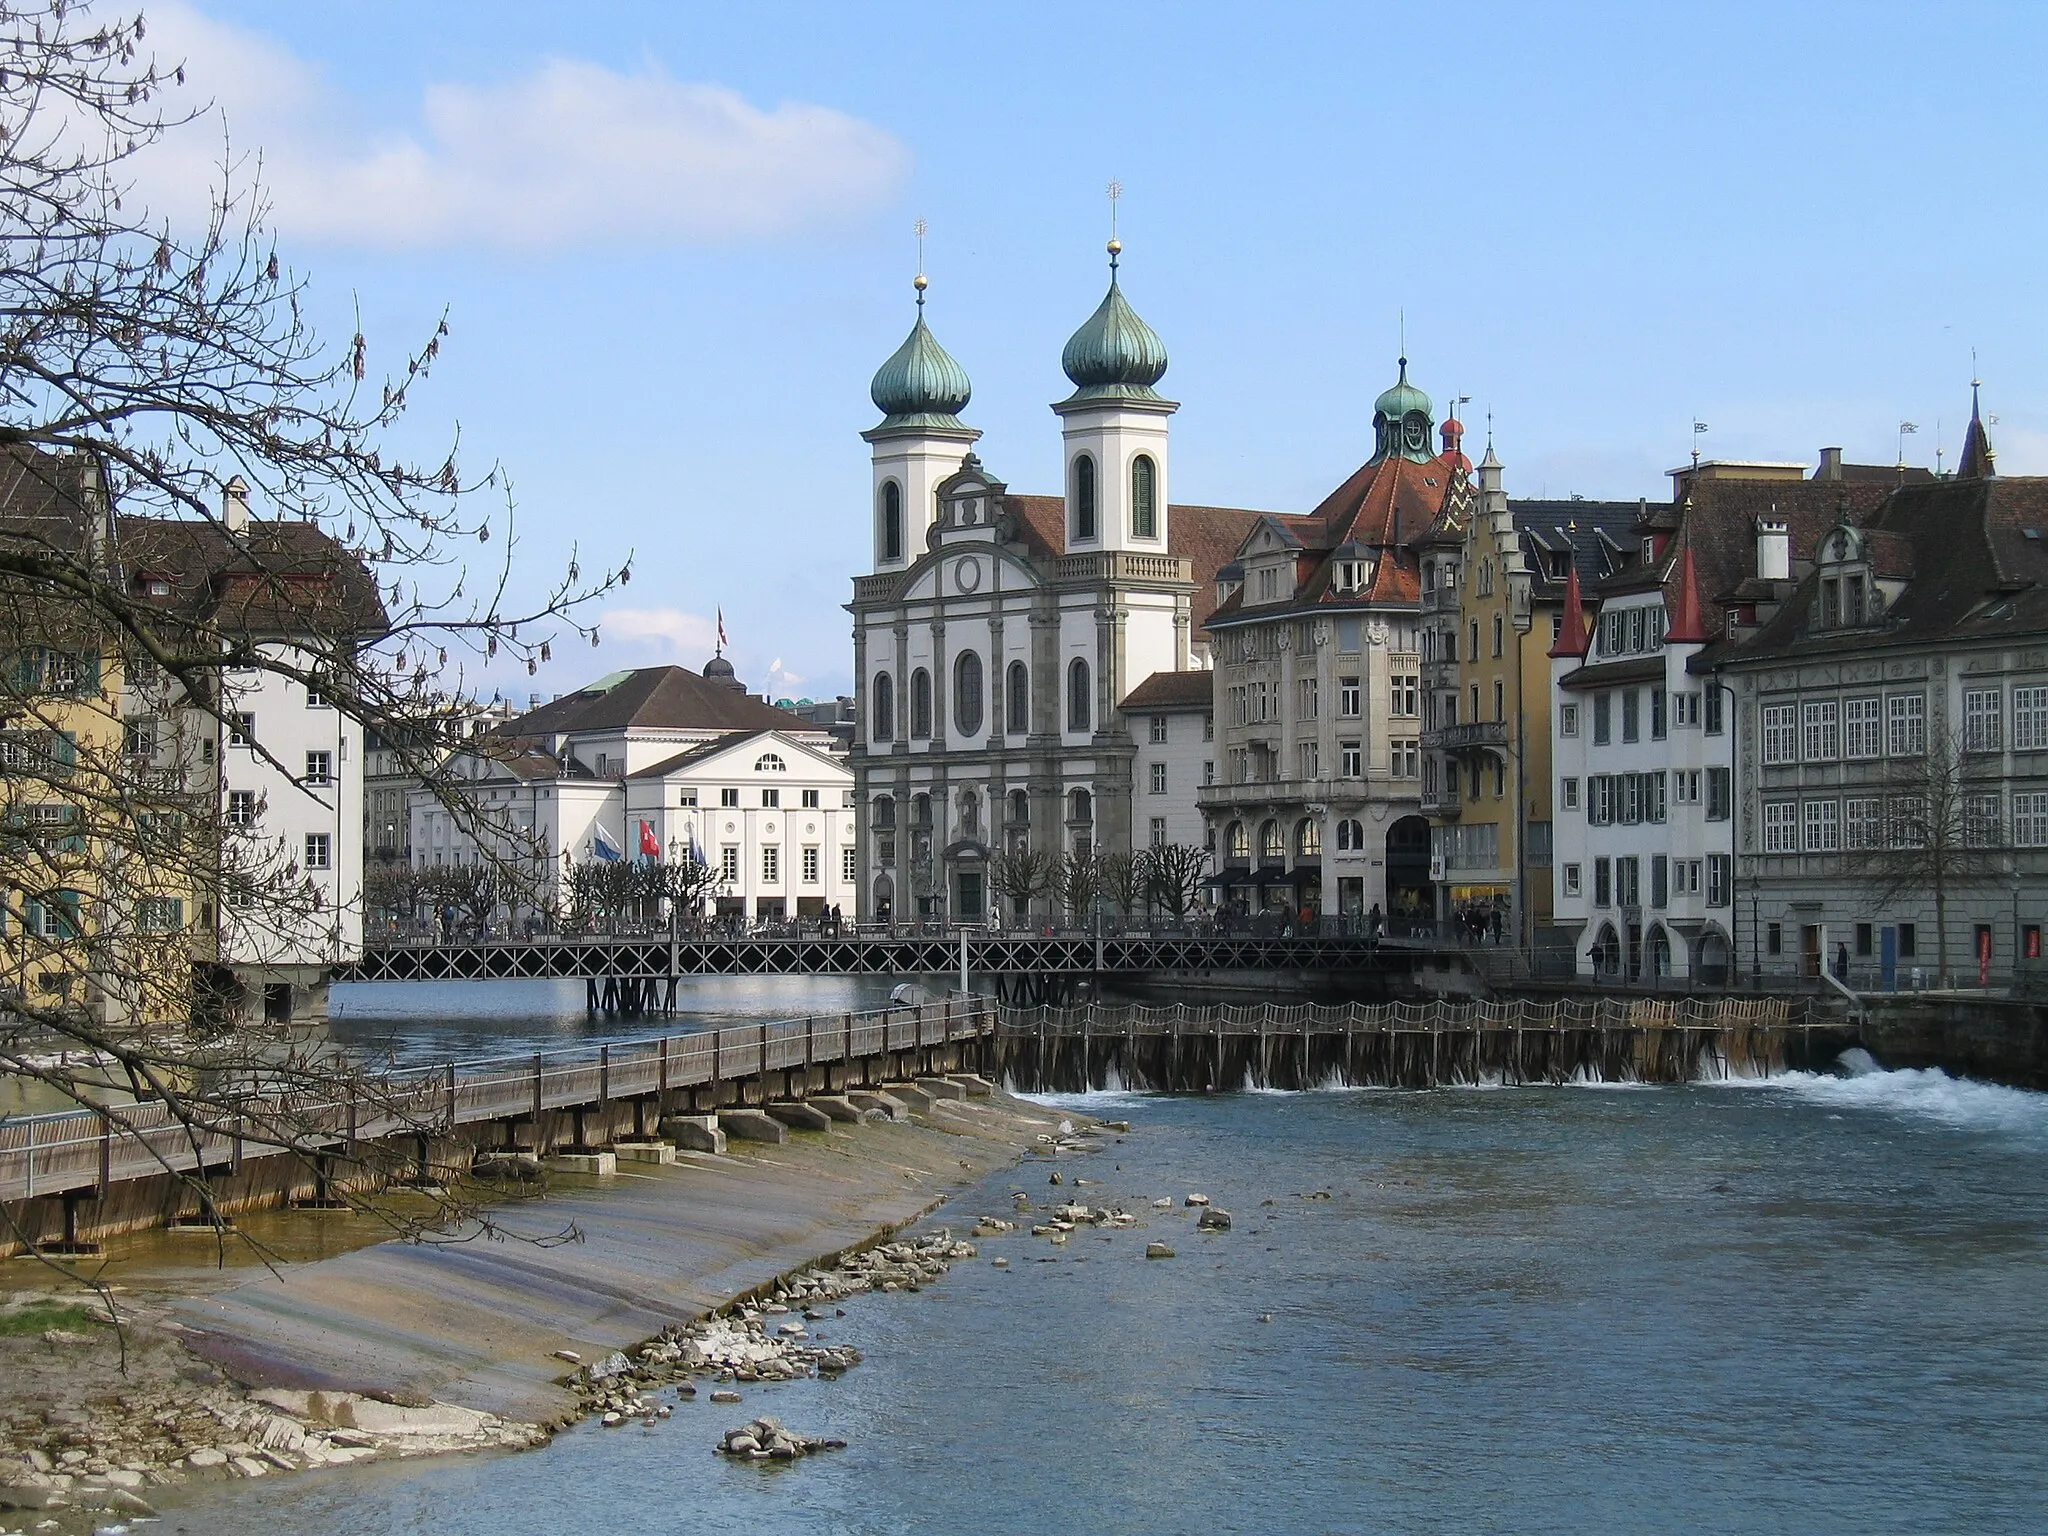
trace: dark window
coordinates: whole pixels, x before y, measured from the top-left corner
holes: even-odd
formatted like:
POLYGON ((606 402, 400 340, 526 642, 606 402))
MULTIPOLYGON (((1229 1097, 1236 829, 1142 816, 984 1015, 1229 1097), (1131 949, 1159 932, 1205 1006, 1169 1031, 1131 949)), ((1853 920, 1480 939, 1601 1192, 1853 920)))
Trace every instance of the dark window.
POLYGON ((873 823, 877 829, 889 829, 895 826, 895 802, 892 796, 882 795, 875 798, 873 805, 873 823))
POLYGON ((1595 744, 1609 744, 1611 740, 1612 695, 1603 692, 1595 695, 1593 714, 1593 738, 1595 744))
POLYGON ((1723 696, 1719 685, 1710 682, 1704 691, 1704 706, 1705 722, 1704 729, 1707 734, 1721 734, 1724 728, 1723 705, 1723 696))
POLYGON ((904 549, 901 489, 895 481, 889 481, 883 486, 881 498, 881 555, 884 560, 893 561, 902 559, 904 549))
POLYGON ((1029 729, 1029 681, 1026 663, 1015 661, 1010 664, 1007 674, 1007 731, 1012 734, 1026 734, 1029 729))
POLYGON ((965 651, 956 659, 954 689, 955 720, 962 737, 973 737, 981 731, 984 713, 982 664, 977 652, 965 651))
POLYGON ((1132 533, 1135 538, 1152 539, 1157 537, 1156 482, 1157 475, 1156 466, 1149 456, 1139 455, 1133 461, 1131 471, 1132 509, 1132 533))
POLYGON ((871 734, 874 741, 888 741, 893 737, 894 727, 893 677, 885 672, 876 675, 873 692, 873 724, 871 734))
POLYGON ((1085 659, 1076 658, 1070 663, 1068 685, 1068 727, 1070 731, 1086 731, 1091 729, 1092 703, 1090 696, 1090 669, 1085 659))
POLYGON ((1916 956, 1916 926, 1910 923, 1900 923, 1898 927, 1898 953, 1901 958, 1912 958, 1916 956))
POLYGON ((1019 789, 1011 792, 1009 796, 1009 820, 1013 826, 1024 827, 1029 825, 1029 798, 1026 791, 1019 789))
POLYGON ((1782 928, 1779 922, 1771 922, 1766 927, 1766 934, 1765 945, 1767 953, 1774 956, 1782 953, 1782 928))
POLYGON ((914 671, 911 678, 910 735, 916 739, 928 739, 932 733, 932 700, 931 681, 928 672, 921 668, 914 671))
POLYGON ((1096 467, 1093 458, 1083 453, 1075 459, 1073 467, 1073 503, 1074 537, 1078 540, 1094 540, 1097 535, 1096 467))
POLYGON ((1873 925, 1869 923, 1856 923, 1855 928, 1855 953, 1859 956, 1870 956, 1873 952, 1873 925))

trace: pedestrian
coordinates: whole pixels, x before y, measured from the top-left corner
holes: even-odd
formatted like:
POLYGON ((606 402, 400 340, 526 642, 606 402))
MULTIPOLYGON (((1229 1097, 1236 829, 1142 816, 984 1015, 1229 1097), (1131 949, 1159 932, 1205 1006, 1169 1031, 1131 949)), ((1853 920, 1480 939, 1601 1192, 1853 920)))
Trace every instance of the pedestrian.
POLYGON ((1837 949, 1833 969, 1836 980, 1845 982, 1849 968, 1849 955, 1846 943, 1839 943, 1837 949))

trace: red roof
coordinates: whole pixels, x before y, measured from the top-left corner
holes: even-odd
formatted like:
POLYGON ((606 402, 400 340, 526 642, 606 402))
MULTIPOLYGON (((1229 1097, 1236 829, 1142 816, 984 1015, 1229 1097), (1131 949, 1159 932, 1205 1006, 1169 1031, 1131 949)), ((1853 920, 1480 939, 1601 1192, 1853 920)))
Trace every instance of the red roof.
POLYGON ((1590 635, 1582 602, 1577 569, 1575 565, 1568 572, 1562 611, 1562 628, 1548 655, 1553 658, 1583 658, 1590 650, 1590 635))
POLYGON ((1672 609, 1665 636, 1667 642, 1705 644, 1711 637, 1708 632, 1692 549, 1689 544, 1682 553, 1676 584, 1675 605, 1672 609))

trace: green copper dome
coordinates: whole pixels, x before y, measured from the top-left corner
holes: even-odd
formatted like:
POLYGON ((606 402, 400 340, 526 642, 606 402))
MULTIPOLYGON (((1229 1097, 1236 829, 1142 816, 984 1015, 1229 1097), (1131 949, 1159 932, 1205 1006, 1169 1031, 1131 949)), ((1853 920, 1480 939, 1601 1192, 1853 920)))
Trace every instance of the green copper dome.
POLYGON ((1399 358, 1399 376, 1397 382, 1379 395, 1375 403, 1376 460, 1395 454, 1421 462, 1431 457, 1433 450, 1430 438, 1432 403, 1429 396, 1408 382, 1406 371, 1408 359, 1399 358))
POLYGON ((1397 421, 1413 412, 1419 412, 1426 417, 1431 415, 1432 403, 1427 394, 1408 382, 1406 374, 1407 359, 1403 357, 1399 359, 1399 380, 1382 393, 1375 402, 1375 416, 1397 421))
POLYGON ((971 400, 971 384, 962 366, 936 341, 923 316, 923 296, 920 290, 916 323, 906 339, 875 374, 871 386, 871 400, 885 414, 884 428, 910 426, 962 429, 957 413, 971 400))
POLYGON ((1074 399, 1160 399, 1153 387, 1166 371, 1169 357, 1157 333, 1139 318, 1122 295, 1116 276, 1118 244, 1111 242, 1111 286, 1099 306, 1066 343, 1062 356, 1063 371, 1077 387, 1074 399))

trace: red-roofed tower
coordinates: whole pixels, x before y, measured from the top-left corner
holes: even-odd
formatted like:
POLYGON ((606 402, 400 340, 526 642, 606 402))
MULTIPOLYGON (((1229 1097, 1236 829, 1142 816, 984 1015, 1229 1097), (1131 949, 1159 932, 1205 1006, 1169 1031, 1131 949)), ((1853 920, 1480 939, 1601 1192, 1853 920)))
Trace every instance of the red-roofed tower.
POLYGON ((1689 543, 1682 553, 1677 582, 1676 604, 1665 633, 1666 643, 1706 644, 1711 638, 1707 628, 1704 605, 1700 596, 1692 548, 1689 543))
POLYGON ((1576 565, 1568 573, 1562 612, 1562 628, 1559 636, 1547 654, 1553 659, 1584 659, 1590 648, 1590 632, 1586 622, 1576 565))

